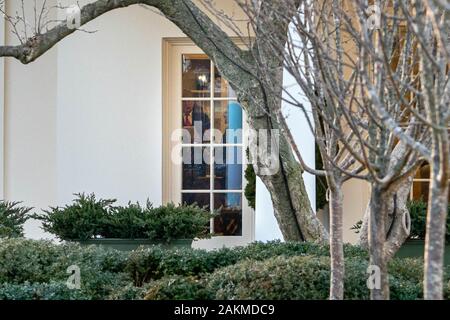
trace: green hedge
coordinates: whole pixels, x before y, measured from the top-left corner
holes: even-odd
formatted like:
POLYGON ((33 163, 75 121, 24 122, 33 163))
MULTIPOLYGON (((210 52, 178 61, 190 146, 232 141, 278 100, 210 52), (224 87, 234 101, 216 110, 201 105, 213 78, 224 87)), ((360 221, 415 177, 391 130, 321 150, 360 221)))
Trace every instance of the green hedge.
MULTIPOLYGON (((267 243, 256 242, 245 247, 239 247, 231 249, 222 249, 213 251, 209 251, 194 249, 185 249, 170 251, 162 249, 161 247, 143 248, 133 251, 129 257, 126 269, 128 273, 132 276, 135 284, 139 286, 146 282, 169 275, 194 276, 202 274, 211 273, 216 269, 235 264, 240 261, 245 260, 264 260, 278 256, 293 256, 306 255, 329 256, 329 250, 328 246, 321 246, 310 243, 304 243, 272 241, 267 243)), ((346 257, 356 257, 367 258, 367 252, 358 247, 345 245, 344 252, 346 257)))
MULTIPOLYGON (((425 239, 426 229, 427 207, 427 203, 422 200, 412 200, 407 203, 408 209, 410 213, 411 221, 411 225, 410 238, 423 240, 425 239)), ((446 223, 446 242, 450 244, 450 204, 448 207, 448 213, 446 223)))
POLYGON ((27 221, 29 217, 28 212, 33 208, 22 207, 20 202, 11 202, 0 200, 0 238, 9 237, 7 238, 16 237, 23 237, 23 224, 27 221))
POLYGON ((34 218, 42 221, 43 230, 55 235, 62 240, 84 240, 96 238, 151 239, 169 241, 174 239, 210 238, 209 223, 213 215, 208 211, 195 205, 176 206, 172 204, 154 208, 149 201, 144 207, 137 203, 130 203, 126 206, 115 206, 116 199, 97 199, 94 194, 86 195, 77 193, 73 203, 62 207, 53 207, 41 214, 33 214, 34 218))
POLYGON ((47 241, 42 241, 19 239, 5 239, 0 241, 0 284, 3 284, 2 291, 4 295, 22 290, 23 294, 30 294, 36 290, 46 292, 55 290, 56 296, 60 295, 58 282, 62 286, 68 278, 67 268, 72 265, 80 266, 81 278, 81 289, 78 294, 94 299, 104 299, 118 288, 130 282, 130 278, 124 271, 127 259, 127 255, 119 251, 102 249, 97 247, 83 247, 73 244, 57 245, 47 241))
MULTIPOLYGON (((244 299, 327 299, 329 294, 330 261, 329 257, 323 256, 280 256, 262 261, 248 260, 217 270, 213 273, 198 277, 191 277, 169 276, 153 282, 146 296, 148 300, 175 299, 223 299, 227 300, 244 299)), ((423 265, 421 261, 412 259, 395 259, 390 266, 390 278, 391 300, 413 300, 422 298, 422 283, 421 272, 423 265)), ((366 259, 354 257, 346 259, 345 294, 345 299, 369 299, 369 291, 366 285, 368 263, 366 259)), ((449 298, 449 274, 447 270, 445 296, 449 298)))
MULTIPOLYGON (((279 242, 257 243, 244 247, 211 251, 188 249, 164 250, 160 247, 141 249, 128 253, 93 246, 83 247, 73 244, 55 244, 48 241, 42 241, 19 239, 1 239, 0 244, 0 299, 141 299, 145 297, 149 299, 326 299, 328 295, 329 275, 329 265, 328 248, 308 243, 283 243, 279 242), (70 265, 79 265, 81 272, 81 290, 68 290, 65 284, 68 277, 66 270, 70 265)), ((391 295, 393 299, 417 299, 422 297, 423 265, 419 259, 395 259, 390 264, 391 295)), ((346 278, 345 282, 347 299, 367 299, 369 294, 366 285, 367 253, 359 248, 346 245, 345 249, 346 263, 346 278)), ((450 299, 449 270, 445 271, 445 298, 450 299)))
POLYGON ((67 288, 66 284, 62 282, 40 283, 27 283, 29 282, 21 284, 0 284, 0 300, 88 300, 91 298, 83 292, 78 290, 71 290, 67 288))

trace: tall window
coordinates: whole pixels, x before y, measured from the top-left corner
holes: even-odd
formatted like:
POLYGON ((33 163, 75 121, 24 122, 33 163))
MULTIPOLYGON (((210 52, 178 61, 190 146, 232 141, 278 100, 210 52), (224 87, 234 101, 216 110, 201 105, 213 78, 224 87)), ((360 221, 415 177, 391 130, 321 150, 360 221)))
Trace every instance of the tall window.
POLYGON ((236 95, 225 79, 221 75, 210 59, 205 54, 182 54, 182 121, 181 126, 184 130, 182 145, 182 152, 183 156, 181 198, 183 203, 191 204, 193 203, 215 209, 220 213, 211 224, 212 230, 216 235, 231 236, 242 236, 243 167, 243 143, 242 138, 243 116, 242 108, 236 100, 236 95))
MULTIPOLYGON (((413 185, 411 191, 411 199, 418 200, 422 200, 426 202, 428 201, 429 194, 430 178, 430 166, 427 162, 421 166, 421 167, 417 172, 413 180, 413 185)), ((449 191, 449 200, 450 198, 450 189, 449 191)))

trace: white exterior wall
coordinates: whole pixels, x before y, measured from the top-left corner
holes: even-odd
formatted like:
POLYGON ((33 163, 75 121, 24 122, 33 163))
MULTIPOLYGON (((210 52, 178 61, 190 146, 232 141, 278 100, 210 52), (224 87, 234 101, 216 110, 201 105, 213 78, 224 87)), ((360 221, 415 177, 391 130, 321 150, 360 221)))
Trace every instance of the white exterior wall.
POLYGON ((99 30, 96 34, 78 33, 68 38, 59 45, 58 64, 58 125, 57 129, 58 189, 58 202, 63 205, 72 199, 72 193, 81 191, 94 192, 100 197, 118 197, 120 202, 135 201, 145 202, 148 197, 156 206, 161 203, 162 189, 162 37, 184 36, 178 29, 164 17, 138 6, 128 8, 117 10, 100 17, 87 25, 84 29, 99 30))
MULTIPOLYGON (((4 84, 4 198, 8 200, 23 201, 24 205, 33 207, 37 210, 56 203, 56 85, 56 68, 57 48, 54 48, 34 63, 26 66, 13 59, 5 59, 4 84)), ((27 235, 34 237, 42 235, 42 231, 32 220, 25 225, 27 235)), ((20 1, 7 1, 7 12, 12 15, 19 10, 20 1)), ((6 44, 14 44, 18 41, 7 25, 6 34, 6 44)), ((54 5, 55 1, 48 1, 49 5, 54 5)))

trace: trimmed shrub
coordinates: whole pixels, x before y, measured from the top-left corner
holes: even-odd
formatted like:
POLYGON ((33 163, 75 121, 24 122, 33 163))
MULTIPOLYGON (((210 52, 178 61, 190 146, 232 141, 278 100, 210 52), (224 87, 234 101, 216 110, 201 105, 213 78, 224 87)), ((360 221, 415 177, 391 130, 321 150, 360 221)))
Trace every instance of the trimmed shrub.
POLYGON ((53 282, 48 284, 35 283, 31 284, 30 283, 18 284, 0 284, 0 300, 86 300, 90 298, 87 296, 78 290, 74 290, 68 289, 65 283, 57 282, 53 282))
POLYGON ((151 239, 169 242, 173 239, 183 239, 206 238, 210 237, 209 222, 213 215, 208 211, 195 205, 175 206, 174 204, 153 208, 149 201, 144 208, 138 203, 130 203, 126 206, 114 206, 116 199, 96 199, 95 195, 76 194, 76 198, 73 203, 62 208, 58 207, 53 207, 41 214, 36 214, 32 217, 42 221, 44 230, 55 235, 62 240, 85 240, 99 238, 151 239))
POLYGON ((52 207, 48 210, 44 211, 44 214, 36 214, 32 217, 42 221, 42 229, 45 231, 55 235, 62 240, 85 240, 100 237, 104 231, 107 216, 116 200, 105 200, 101 199, 97 200, 94 194, 89 195, 81 194, 76 194, 77 198, 73 200, 73 203, 64 207, 52 207))
MULTIPOLYGON (((425 239, 426 229, 427 205, 426 201, 420 200, 412 200, 407 203, 408 209, 410 213, 411 219, 411 224, 410 239, 418 239, 423 240, 425 239)), ((450 204, 448 207, 448 212, 446 226, 446 242, 450 244, 450 204)))
MULTIPOLYGON (((329 257, 323 256, 281 256, 262 261, 246 260, 230 266, 216 270, 214 273, 196 277, 189 277, 169 276, 154 282, 145 299, 197 299, 204 298, 232 300, 239 299, 276 299, 328 299, 329 292, 330 262, 329 257)), ((395 259, 390 266, 390 278, 391 300, 413 300, 422 298, 422 281, 420 272, 413 274, 423 268, 422 261, 413 259, 395 259)), ((369 299, 370 293, 366 285, 368 261, 354 256, 346 259, 345 290, 345 299, 369 299)), ((449 297, 449 286, 447 285, 445 292, 445 297, 449 297)), ((447 271, 446 282, 449 275, 447 271)))
POLYGON ((81 247, 75 244, 56 245, 48 241, 42 241, 19 239, 5 239, 0 241, 0 283, 19 286, 8 288, 9 292, 23 286, 23 292, 28 292, 32 289, 41 287, 34 287, 35 284, 65 283, 69 276, 66 271, 69 266, 76 265, 80 268, 81 278, 81 289, 79 293, 91 299, 104 299, 116 289, 130 283, 130 277, 124 272, 126 261, 126 254, 119 251, 105 249, 93 246, 87 247, 81 247), (34 285, 29 287, 28 283, 34 285))
POLYGON ((29 218, 28 214, 31 209, 26 207, 20 206, 21 202, 11 202, 0 200, 0 238, 8 237, 9 238, 19 237, 23 237, 23 225, 29 218))
MULTIPOLYGON (((247 261, 219 270, 206 279, 208 289, 215 294, 215 299, 282 299, 286 300, 295 299, 328 299, 329 293, 329 269, 330 261, 328 257, 297 256, 299 257, 278 257, 264 261, 247 261)), ((367 262, 360 259, 347 259, 346 264, 345 299, 366 299, 370 295, 365 285, 367 262)))
POLYGON ((157 281, 155 281, 149 284, 150 288, 145 296, 146 300, 203 300, 213 299, 214 296, 205 285, 204 281, 192 276, 187 277, 175 276, 170 276, 157 281))
MULTIPOLYGON (((299 256, 306 255, 329 256, 329 250, 328 246, 321 246, 309 243, 301 243, 293 242, 283 243, 279 241, 274 241, 266 243, 257 242, 244 247, 239 247, 231 249, 224 249, 209 251, 193 249, 171 250, 165 250, 159 247, 145 248, 141 248, 132 252, 129 257, 126 269, 135 282, 135 284, 139 286, 146 282, 169 275, 194 276, 211 273, 217 269, 231 265, 243 260, 255 260, 260 261, 279 256, 299 256)), ((363 259, 367 259, 367 252, 360 248, 355 246, 345 245, 344 250, 346 257, 358 257, 363 259)))

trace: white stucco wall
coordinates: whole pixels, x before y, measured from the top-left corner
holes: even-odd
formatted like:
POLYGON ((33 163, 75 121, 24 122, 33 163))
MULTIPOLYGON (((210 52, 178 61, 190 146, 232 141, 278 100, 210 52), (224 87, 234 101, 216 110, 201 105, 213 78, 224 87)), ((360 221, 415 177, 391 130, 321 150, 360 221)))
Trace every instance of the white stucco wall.
POLYGON ((138 6, 134 6, 109 13, 88 24, 85 29, 99 31, 94 34, 78 33, 68 38, 59 45, 58 64, 58 111, 57 122, 58 199, 58 203, 66 203, 71 200, 73 191, 95 192, 99 197, 119 197, 119 201, 144 201, 148 198, 156 205, 161 204, 162 162, 162 47, 162 37, 184 36, 178 29, 164 17, 138 6))
MULTIPOLYGON (((8 200, 23 201, 25 205, 33 207, 37 210, 56 203, 56 85, 56 66, 57 48, 53 48, 44 56, 34 63, 26 66, 13 59, 5 59, 4 114, 4 198, 8 200)), ((32 236, 43 235, 36 222, 30 221, 26 225, 26 234, 32 236)), ((13 15, 19 10, 20 1, 7 1, 7 12, 13 15)), ((6 34, 6 44, 17 44, 17 39, 7 25, 6 34)), ((49 5, 53 5, 55 1, 48 1, 49 5)), ((54 15, 49 18, 54 19, 54 15)))

